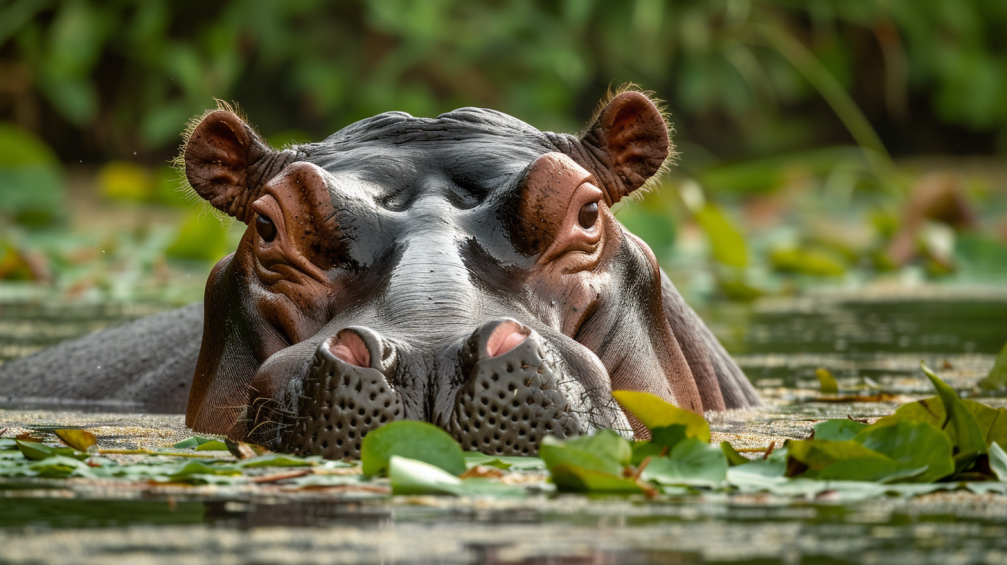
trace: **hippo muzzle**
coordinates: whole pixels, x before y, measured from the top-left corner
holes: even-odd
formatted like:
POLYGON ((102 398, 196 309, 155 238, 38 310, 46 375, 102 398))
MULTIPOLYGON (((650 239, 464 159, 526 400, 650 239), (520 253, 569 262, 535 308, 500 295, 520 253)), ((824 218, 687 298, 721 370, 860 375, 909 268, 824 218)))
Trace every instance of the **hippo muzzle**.
POLYGON ((226 110, 211 111, 195 125, 184 149, 185 173, 193 189, 213 206, 249 225, 237 251, 215 267, 207 284, 203 341, 189 400, 186 424, 198 431, 221 433, 288 452, 336 458, 359 458, 361 441, 370 430, 400 419, 426 420, 446 430, 467 449, 502 455, 531 455, 545 436, 572 437, 601 427, 646 434, 645 428, 613 402, 612 389, 643 390, 695 412, 749 404, 755 397, 748 382, 659 270, 650 248, 622 228, 609 208, 660 172, 671 149, 664 117, 647 96, 630 90, 611 99, 582 137, 545 133, 503 114, 467 108, 427 120, 392 112, 351 125, 322 142, 273 151, 237 116, 226 110))
MULTIPOLYGON (((592 419, 591 400, 577 379, 569 376, 560 358, 552 353, 538 333, 508 319, 487 323, 434 362, 437 372, 450 372, 457 385, 452 394, 445 394, 441 408, 430 419, 454 436, 465 449, 500 455, 534 455, 544 435, 572 437, 598 427, 615 427, 618 423, 592 419)), ((399 354, 373 331, 354 326, 319 344, 303 380, 291 380, 283 394, 284 409, 267 411, 258 422, 251 416, 252 440, 292 453, 321 455, 333 459, 358 457, 362 439, 368 432, 388 422, 407 418, 424 419, 424 414, 408 414, 402 393, 393 385, 399 354)), ((623 419, 621 428, 630 429, 623 419)))

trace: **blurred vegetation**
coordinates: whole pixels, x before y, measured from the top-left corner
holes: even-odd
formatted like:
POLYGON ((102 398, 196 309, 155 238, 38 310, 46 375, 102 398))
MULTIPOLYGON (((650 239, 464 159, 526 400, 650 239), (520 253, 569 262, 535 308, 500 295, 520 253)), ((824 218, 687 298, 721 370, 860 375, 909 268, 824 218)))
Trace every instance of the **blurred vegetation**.
MULTIPOLYGON (((928 154, 1004 155, 1007 151, 1007 4, 999 0, 940 1, 830 0, 599 1, 583 0, 469 2, 454 0, 168 2, 164 1, 0 0, 0 222, 0 279, 65 280, 74 250, 38 229, 66 229, 66 166, 101 165, 92 181, 102 199, 156 206, 192 207, 177 191, 178 179, 165 163, 175 152, 184 123, 220 99, 237 101, 272 144, 317 140, 358 119, 394 109, 429 117, 467 104, 495 108, 547 130, 577 131, 610 86, 634 81, 667 100, 682 157, 666 188, 622 209, 619 219, 650 243, 666 268, 689 255, 682 226, 695 225, 704 231, 714 286, 730 298, 751 299, 768 292, 784 292, 804 276, 831 279, 918 268, 923 276, 947 276, 972 263, 994 264, 1005 257, 991 224, 1005 208, 988 182, 958 176, 945 191, 986 215, 961 223, 937 210, 912 211, 913 195, 925 179, 891 159, 928 154), (772 231, 756 225, 769 217, 772 231)), ((153 226, 118 238, 130 264, 151 274, 166 260, 215 261, 233 245, 235 232, 194 211, 181 213, 169 232, 153 226)), ((105 234, 76 234, 89 247, 106 242, 105 234)))

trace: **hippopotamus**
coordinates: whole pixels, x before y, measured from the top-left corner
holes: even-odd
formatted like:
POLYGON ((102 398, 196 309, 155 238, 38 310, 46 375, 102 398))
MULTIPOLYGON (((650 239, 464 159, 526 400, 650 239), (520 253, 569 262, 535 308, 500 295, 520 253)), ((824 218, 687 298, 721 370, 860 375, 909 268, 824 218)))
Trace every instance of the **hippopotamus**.
POLYGON ((532 455, 543 436, 571 437, 604 427, 645 437, 648 430, 613 400, 612 390, 643 390, 694 413, 749 406, 760 402, 751 384, 660 268, 651 249, 617 222, 611 207, 653 185, 673 154, 666 117, 646 93, 627 89, 604 101, 581 135, 543 132, 505 113, 465 107, 430 119, 393 111, 353 123, 320 142, 273 149, 226 104, 192 121, 179 160, 191 189, 218 211, 248 225, 236 250, 213 267, 202 303, 87 336, 3 366, 0 376, 8 395, 126 400, 142 411, 185 411, 187 427, 284 451, 333 458, 358 457, 363 436, 385 423, 405 419, 428 421, 446 430, 467 449, 506 455, 532 455))

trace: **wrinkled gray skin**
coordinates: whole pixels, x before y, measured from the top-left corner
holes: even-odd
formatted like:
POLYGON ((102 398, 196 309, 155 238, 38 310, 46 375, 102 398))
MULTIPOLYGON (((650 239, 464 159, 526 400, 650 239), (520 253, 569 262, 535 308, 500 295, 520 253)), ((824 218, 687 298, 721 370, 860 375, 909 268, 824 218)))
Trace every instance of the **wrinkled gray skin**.
MULTIPOLYGON (((290 451, 336 457, 358 456, 361 436, 385 422, 404 418, 428 420, 444 428, 467 448, 502 454, 533 454, 545 433, 565 437, 607 426, 630 433, 630 422, 609 395, 614 386, 650 390, 674 402, 677 394, 661 376, 654 385, 643 381, 657 371, 673 380, 653 328, 666 328, 682 375, 697 382, 703 398, 693 394, 697 412, 713 397, 719 407, 742 407, 760 402, 748 380, 654 262, 644 243, 627 235, 610 238, 604 289, 571 336, 548 307, 570 291, 557 286, 554 296, 529 296, 523 281, 534 280, 540 249, 517 237, 510 223, 535 158, 551 152, 566 152, 591 169, 590 147, 569 136, 544 134, 506 115, 466 108, 432 121, 393 112, 353 125, 323 142, 273 154, 252 133, 220 141, 219 127, 208 129, 204 162, 218 165, 232 154, 266 155, 268 174, 249 165, 249 180, 224 202, 218 184, 204 190, 187 153, 190 180, 201 196, 250 225, 239 251, 218 264, 208 283, 205 308, 195 305, 80 338, 0 366, 0 385, 5 396, 122 402, 139 412, 188 412, 187 423, 197 431, 220 433, 290 451), (257 235, 250 200, 294 186, 303 193, 330 194, 336 222, 332 238, 304 252, 317 264, 325 264, 333 291, 313 311, 305 292, 287 294, 284 311, 255 277, 257 235), (503 322, 520 327, 526 339, 500 356, 489 354, 488 339, 503 322), (366 348, 368 361, 355 363, 335 346, 353 342, 366 348), (627 363, 645 370, 625 373, 627 363), (654 311, 662 313, 667 321, 655 322, 654 311), (629 345, 636 354, 617 351, 629 345)), ((287 219, 309 242, 326 226, 287 219)), ((608 171, 590 170, 602 185, 608 171)))

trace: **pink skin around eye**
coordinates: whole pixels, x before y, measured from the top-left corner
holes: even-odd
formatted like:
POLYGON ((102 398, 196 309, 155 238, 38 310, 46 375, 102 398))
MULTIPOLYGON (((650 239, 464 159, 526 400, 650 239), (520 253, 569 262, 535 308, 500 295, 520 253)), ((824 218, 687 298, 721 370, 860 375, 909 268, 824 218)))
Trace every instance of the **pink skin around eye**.
POLYGON ((512 321, 505 321, 498 325, 494 330, 487 341, 487 354, 491 357, 498 357, 512 350, 525 341, 528 336, 527 330, 517 323, 512 321))
POLYGON ((355 332, 349 331, 343 331, 327 344, 330 352, 337 358, 349 364, 359 367, 370 367, 370 354, 366 346, 360 337, 355 332))

